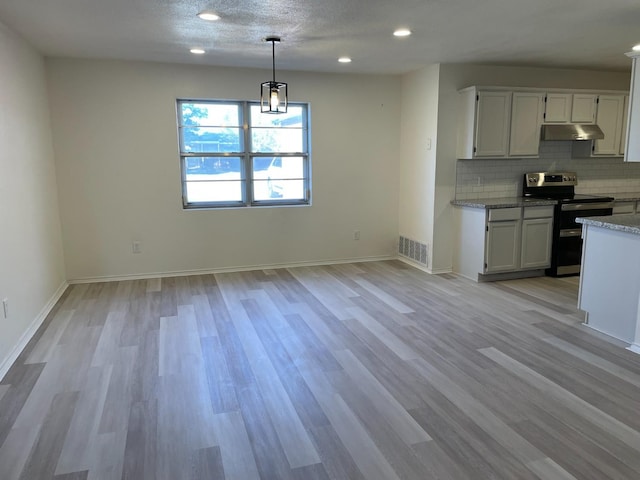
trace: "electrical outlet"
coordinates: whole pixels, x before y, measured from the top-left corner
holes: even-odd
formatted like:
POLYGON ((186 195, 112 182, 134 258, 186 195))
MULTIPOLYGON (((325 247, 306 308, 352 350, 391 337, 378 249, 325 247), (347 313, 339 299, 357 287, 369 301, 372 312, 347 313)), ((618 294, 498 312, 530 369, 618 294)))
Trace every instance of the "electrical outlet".
POLYGON ((142 253, 141 244, 141 242, 139 241, 133 241, 132 244, 132 253, 134 254, 138 254, 142 253))
POLYGON ((359 230, 355 230, 353 233, 353 239, 356 240, 360 240, 360 232, 359 230))
POLYGON ((2 300, 3 310, 5 320, 9 315, 9 308, 8 299, 6 298, 2 300))

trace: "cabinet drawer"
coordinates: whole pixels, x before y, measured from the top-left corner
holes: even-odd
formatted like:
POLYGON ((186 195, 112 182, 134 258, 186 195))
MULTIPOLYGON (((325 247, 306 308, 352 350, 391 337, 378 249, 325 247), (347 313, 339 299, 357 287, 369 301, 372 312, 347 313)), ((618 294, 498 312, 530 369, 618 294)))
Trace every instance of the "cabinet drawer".
POLYGON ((547 206, 539 206, 525 207, 523 210, 523 218, 527 219, 532 218, 544 218, 553 217, 554 211, 554 205, 549 205, 547 206))
POLYGON ((488 221, 499 221, 516 220, 520 219, 521 215, 521 207, 512 207, 508 208, 489 209, 488 214, 488 221))

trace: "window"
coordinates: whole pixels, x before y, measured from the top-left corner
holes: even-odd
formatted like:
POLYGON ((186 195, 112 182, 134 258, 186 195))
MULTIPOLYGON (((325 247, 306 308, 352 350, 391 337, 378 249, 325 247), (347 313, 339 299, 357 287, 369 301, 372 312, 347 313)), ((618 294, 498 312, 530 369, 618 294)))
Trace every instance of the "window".
POLYGON ((177 100, 177 106, 182 182, 183 204, 185 208, 238 207, 270 205, 304 205, 310 203, 310 178, 308 105, 289 102, 287 114, 270 115, 261 113, 259 103, 239 101, 177 100))

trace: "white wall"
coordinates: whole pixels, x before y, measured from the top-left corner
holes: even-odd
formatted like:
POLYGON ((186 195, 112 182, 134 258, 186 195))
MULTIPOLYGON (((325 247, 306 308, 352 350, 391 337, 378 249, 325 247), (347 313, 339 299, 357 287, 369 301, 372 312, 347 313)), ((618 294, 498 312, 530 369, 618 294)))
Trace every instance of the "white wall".
POLYGON ((401 77, 278 72, 278 78, 289 83, 291 100, 311 103, 313 192, 313 205, 308 207, 231 209, 227 210, 189 211, 182 210, 175 110, 175 98, 257 99, 260 82, 269 78, 269 71, 145 63, 62 59, 47 59, 67 273, 69 280, 185 271, 385 257, 393 255, 398 231, 398 180, 401 77), (142 254, 131 254, 131 241, 142 241, 142 254), (361 240, 353 241, 353 230, 361 230, 361 240))
POLYGON ((630 83, 630 72, 613 72, 561 69, 451 64, 441 64, 440 69, 438 109, 438 130, 437 173, 435 190, 433 238, 433 271, 451 270, 452 260, 452 251, 453 219, 451 202, 455 194, 457 113, 457 90, 472 85, 562 88, 628 90, 630 83))
POLYGON ((9 299, 9 317, 5 319, 0 307, 0 379, 38 323, 65 286, 65 277, 50 124, 49 106, 47 96, 44 63, 40 55, 0 22, 0 247, 0 299, 9 299))
POLYGON ((404 76, 402 82, 401 159, 399 209, 399 235, 426 244, 428 248, 427 268, 431 270, 431 247, 433 238, 434 202, 435 190, 438 117, 439 65, 433 65, 404 76))

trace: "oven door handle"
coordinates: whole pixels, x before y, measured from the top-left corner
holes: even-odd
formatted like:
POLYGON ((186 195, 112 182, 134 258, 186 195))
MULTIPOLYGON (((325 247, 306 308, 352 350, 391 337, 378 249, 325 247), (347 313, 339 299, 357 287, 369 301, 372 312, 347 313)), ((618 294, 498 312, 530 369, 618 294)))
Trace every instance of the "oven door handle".
POLYGON ((564 211, 590 210, 613 208, 615 202, 604 202, 600 203, 579 203, 561 204, 561 210, 564 211))
POLYGON ((564 237, 577 237, 581 236, 582 229, 580 228, 578 229, 570 229, 560 230, 559 235, 561 238, 564 237))

